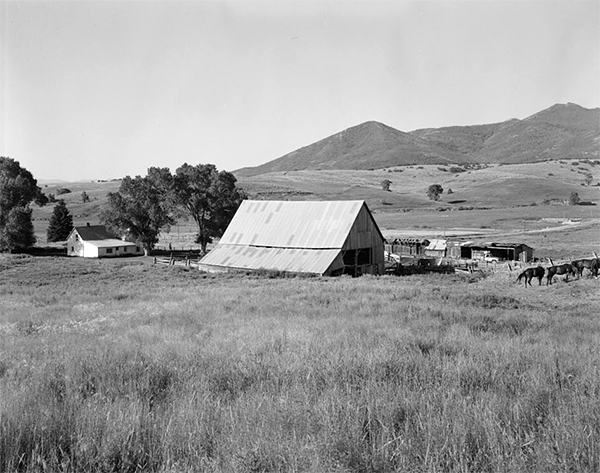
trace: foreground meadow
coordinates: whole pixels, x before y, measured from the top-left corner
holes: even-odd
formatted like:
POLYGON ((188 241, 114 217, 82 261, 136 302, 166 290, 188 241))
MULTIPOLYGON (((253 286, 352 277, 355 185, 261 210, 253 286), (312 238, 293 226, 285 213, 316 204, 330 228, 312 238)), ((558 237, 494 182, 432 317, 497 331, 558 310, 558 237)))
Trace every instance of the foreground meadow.
POLYGON ((499 272, 486 278, 454 275, 336 279, 230 275, 214 276, 178 267, 153 267, 144 259, 89 261, 79 259, 0 256, 0 471, 47 472, 237 472, 445 472, 600 471, 600 280, 586 279, 527 289, 514 283, 515 275, 499 272))

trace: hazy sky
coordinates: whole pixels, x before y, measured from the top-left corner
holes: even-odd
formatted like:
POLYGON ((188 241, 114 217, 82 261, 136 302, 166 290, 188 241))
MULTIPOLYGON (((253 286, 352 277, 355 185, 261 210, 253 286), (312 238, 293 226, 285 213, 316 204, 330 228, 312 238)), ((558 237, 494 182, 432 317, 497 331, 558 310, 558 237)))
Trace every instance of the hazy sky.
POLYGON ((374 119, 405 132, 425 127, 478 124, 526 117, 556 103, 573 102, 588 108, 600 107, 600 1, 559 0, 499 1, 167 1, 1 1, 0 9, 0 154, 20 161, 38 179, 93 180, 145 174, 149 166, 176 168, 182 164, 213 163, 225 171, 261 164, 359 123, 374 119))

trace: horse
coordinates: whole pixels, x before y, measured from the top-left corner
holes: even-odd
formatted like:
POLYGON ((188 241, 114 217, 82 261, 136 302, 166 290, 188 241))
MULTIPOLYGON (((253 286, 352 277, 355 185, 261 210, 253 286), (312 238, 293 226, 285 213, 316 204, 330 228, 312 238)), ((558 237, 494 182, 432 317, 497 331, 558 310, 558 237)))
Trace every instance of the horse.
POLYGON ((547 275, 546 276, 547 280, 546 285, 552 284, 552 278, 556 275, 561 275, 566 274, 566 282, 568 282, 569 275, 576 276, 576 270, 574 266, 570 263, 565 263, 560 265, 554 265, 546 268, 547 275))
POLYGON ((600 268, 600 258, 595 258, 591 259, 583 259, 572 261, 571 263, 577 271, 578 278, 582 276, 584 269, 588 269, 594 277, 598 277, 598 272, 600 268))
POLYGON ((531 280, 535 277, 539 279, 539 284, 541 287, 543 276, 544 278, 545 270, 541 265, 537 267, 532 267, 527 269, 520 274, 517 278, 517 283, 521 281, 524 278, 526 288, 528 283, 532 287, 531 280))

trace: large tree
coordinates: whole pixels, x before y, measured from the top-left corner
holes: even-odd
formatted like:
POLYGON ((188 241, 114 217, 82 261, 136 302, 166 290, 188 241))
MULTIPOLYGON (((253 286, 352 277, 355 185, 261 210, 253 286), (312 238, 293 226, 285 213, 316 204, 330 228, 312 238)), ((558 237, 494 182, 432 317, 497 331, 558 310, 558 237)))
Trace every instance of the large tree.
POLYGON ((245 193, 235 185, 237 181, 234 175, 226 171, 218 171, 214 164, 200 164, 192 166, 186 163, 176 170, 173 186, 175 199, 179 207, 196 222, 198 231, 196 237, 196 242, 200 244, 203 252, 206 252, 207 244, 212 242, 214 238, 222 236, 229 223, 233 217, 242 200, 246 198, 245 193))
POLYGON ((64 200, 60 199, 54 208, 52 216, 51 216, 47 230, 47 241, 49 242, 66 241, 73 228, 73 217, 68 209, 64 200))
POLYGON ((35 243, 35 239, 29 204, 33 201, 39 205, 45 205, 48 200, 37 185, 36 181, 28 170, 20 166, 19 162, 7 157, 0 157, 0 251, 10 251, 28 248, 35 243))
POLYGON ((168 229, 174 222, 171 213, 171 197, 170 192, 172 177, 168 168, 150 168, 146 177, 137 176, 133 178, 126 176, 122 181, 118 192, 108 194, 108 208, 102 212, 100 218, 101 222, 114 232, 126 235, 127 238, 141 245, 147 255, 157 242, 161 230, 168 229))

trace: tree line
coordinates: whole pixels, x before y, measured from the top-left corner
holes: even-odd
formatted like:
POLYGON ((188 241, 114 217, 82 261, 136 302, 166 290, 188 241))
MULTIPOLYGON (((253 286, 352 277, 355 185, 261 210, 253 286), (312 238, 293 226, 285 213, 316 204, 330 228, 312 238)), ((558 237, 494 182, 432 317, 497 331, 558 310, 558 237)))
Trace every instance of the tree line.
MULTIPOLYGON (((107 193, 108 203, 100 215, 100 222, 114 233, 142 246, 147 254, 158 243, 160 232, 167 231, 181 218, 190 218, 196 223, 197 231, 195 240, 205 253, 208 244, 222 235, 243 199, 248 197, 237 185, 235 176, 227 171, 219 171, 214 164, 189 165, 185 163, 173 173, 167 168, 150 167, 147 176, 123 177, 118 191, 107 193)), ((31 215, 31 203, 46 205, 49 198, 43 194, 32 174, 11 158, 0 157, 0 251, 17 251, 26 249, 36 244, 31 215)), ((57 201, 47 229, 47 241, 65 241, 73 228, 73 219, 63 199, 57 201)))

